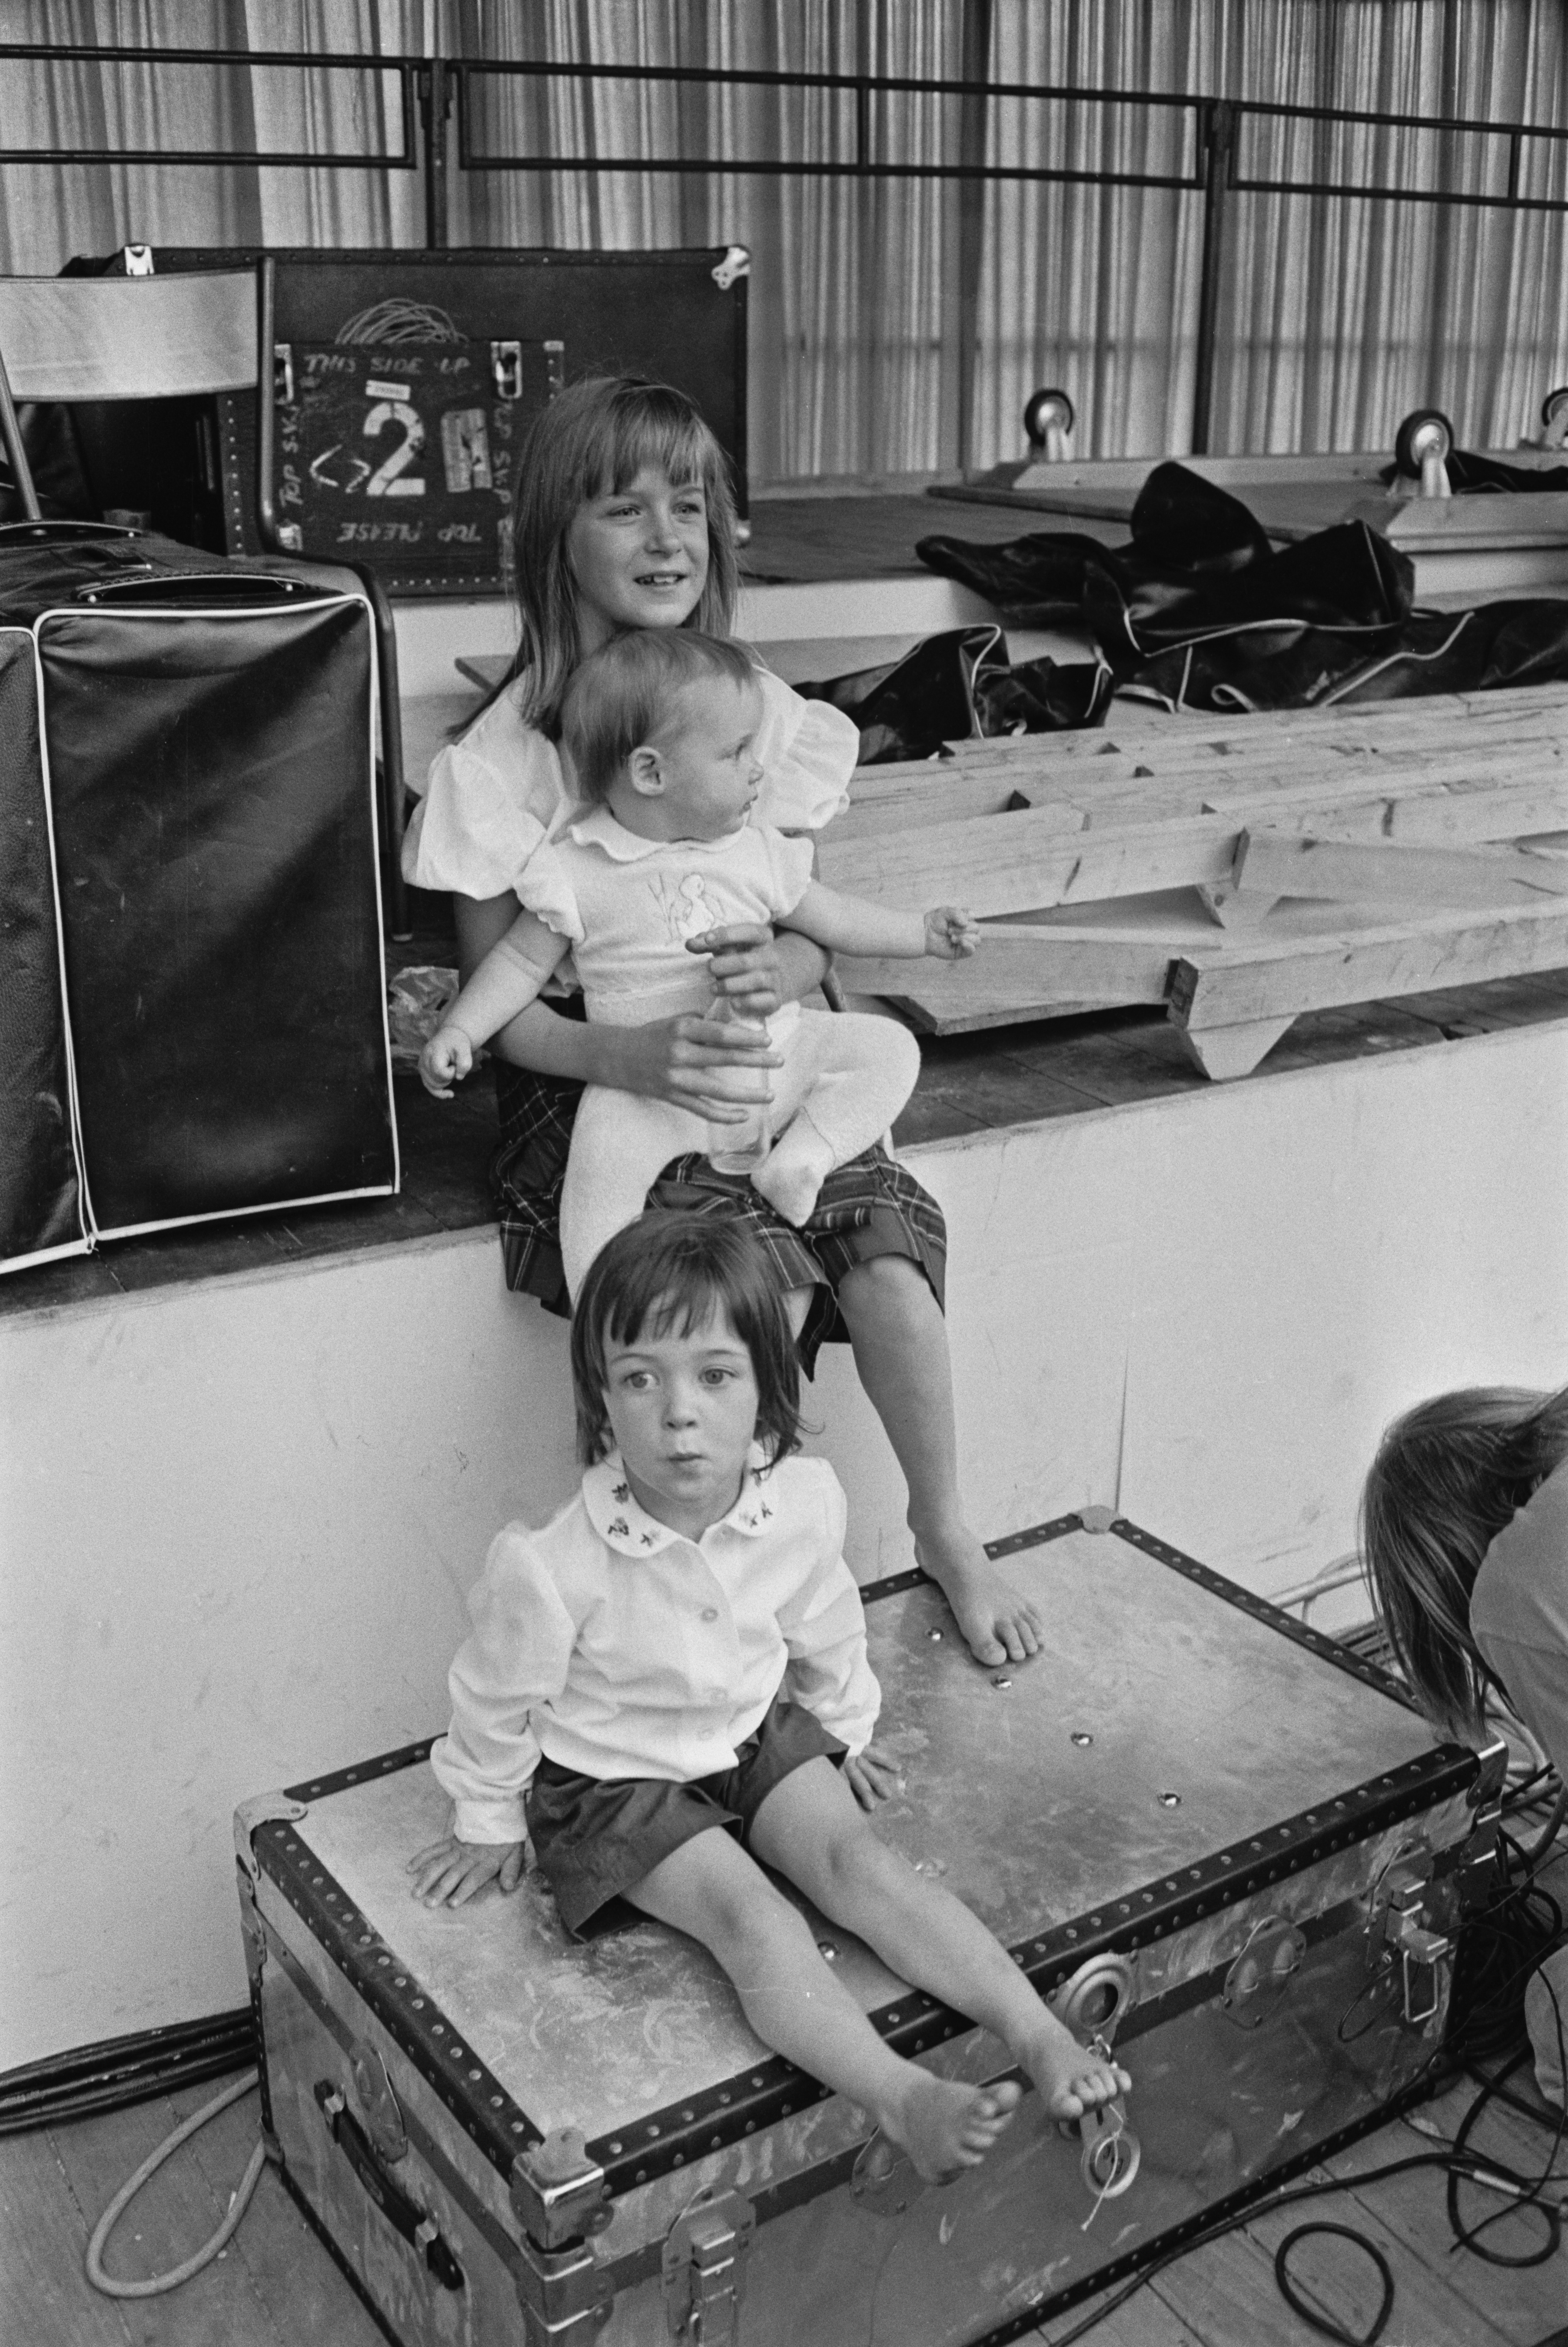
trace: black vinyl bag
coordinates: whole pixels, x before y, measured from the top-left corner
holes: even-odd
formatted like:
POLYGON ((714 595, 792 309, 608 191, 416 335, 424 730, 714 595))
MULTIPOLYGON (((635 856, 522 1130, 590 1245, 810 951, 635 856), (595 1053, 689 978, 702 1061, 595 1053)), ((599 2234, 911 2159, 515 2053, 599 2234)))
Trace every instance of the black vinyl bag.
POLYGON ((858 765, 932 757, 948 743, 981 736, 1063 730, 1099 724, 1110 697, 1112 676, 1102 662, 1058 664, 1046 658, 1011 667, 1000 628, 989 624, 948 630, 925 639, 898 660, 835 679, 795 686, 802 698, 825 700, 852 717, 862 735, 858 765))
POLYGON ((1344 522, 1276 549, 1242 502, 1179 465, 1166 462, 1153 469, 1132 509, 1130 544, 1112 548, 1078 533, 1035 533, 997 547, 938 537, 922 538, 917 549, 926 565, 993 600, 1009 622, 1086 625, 1117 687, 1156 697, 1172 708, 1275 710, 1568 679, 1568 603, 1547 598, 1481 605, 1468 612, 1435 612, 1414 606, 1414 567, 1406 554, 1362 520, 1344 522))
POLYGON ((147 535, 44 524, 0 531, 0 790, 5 840, 1 982, 6 1052, 0 1107, 0 1264, 78 1251, 99 1237, 396 1189, 398 1171, 384 1006, 372 732, 375 657, 370 606, 353 574, 295 562, 221 560, 147 535))

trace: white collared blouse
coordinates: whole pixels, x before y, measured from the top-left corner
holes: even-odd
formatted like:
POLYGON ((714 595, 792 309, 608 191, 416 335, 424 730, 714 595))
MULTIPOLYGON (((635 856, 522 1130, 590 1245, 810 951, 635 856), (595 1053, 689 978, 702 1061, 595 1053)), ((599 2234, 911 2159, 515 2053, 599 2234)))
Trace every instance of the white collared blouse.
POLYGON ((469 1604, 475 1627, 451 1665, 452 1727, 432 1748, 431 1767, 455 1804, 455 1831, 465 1842, 513 1842, 524 1837, 523 1795, 542 1753, 562 1768, 605 1780, 652 1778, 683 1783, 729 1768, 780 1691, 805 1706, 855 1754, 871 1739, 881 1696, 866 1657, 865 1612, 842 1553, 847 1503, 827 1462, 794 1456, 769 1471, 754 1448, 735 1507, 693 1542, 646 1513, 633 1499, 615 1455, 587 1471, 579 1494, 540 1532, 515 1522, 497 1536, 469 1604))

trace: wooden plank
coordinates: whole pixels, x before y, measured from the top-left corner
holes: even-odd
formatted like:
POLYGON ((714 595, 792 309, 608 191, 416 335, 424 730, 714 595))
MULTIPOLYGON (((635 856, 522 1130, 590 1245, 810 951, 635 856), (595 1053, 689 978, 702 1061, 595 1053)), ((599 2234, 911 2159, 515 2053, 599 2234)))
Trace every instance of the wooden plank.
POLYGON ((1286 896, 1426 907, 1455 906, 1487 910, 1568 894, 1568 858, 1481 846, 1469 850, 1405 846, 1389 841, 1336 842, 1309 834, 1284 836, 1244 829, 1239 839, 1233 876, 1238 891, 1272 901, 1286 896))
MULTIPOLYGON (((281 2333, 257 2295, 242 2260, 229 2253, 177 2290, 158 2299, 118 2301, 128 2339, 145 2347, 293 2347, 298 2333, 281 2333)), ((109 2273, 131 2279, 166 2271, 200 2247, 220 2222, 228 2203, 208 2183, 186 2146, 149 2182, 111 2237, 104 2261, 109 2273)), ((179 2125, 179 2116, 166 2096, 128 2109, 49 2129, 76 2203, 89 2230, 128 2174, 179 2125)), ((83 2296, 96 2298, 83 2276, 83 2296)), ((237 2168, 230 2188, 241 2179, 237 2168)))
MULTIPOLYGON (((1419 2172, 1367 2185, 1341 2203, 1337 2196, 1327 2205, 1347 2223, 1364 2229, 1367 2214, 1373 2213, 1403 2256, 1386 2250, 1401 2290, 1413 2270, 1424 2270, 1457 2299, 1469 2323, 1487 2322, 1515 2347, 1532 2347, 1568 2316, 1568 2247, 1542 2267, 1501 2270, 1453 2249, 1445 2212, 1445 2179, 1438 2171, 1419 2172)), ((1326 2164, 1332 2174, 1350 2180, 1397 2157, 1441 2147, 1435 2140, 1403 2126, 1352 2145, 1326 2164)), ((1538 2149, 1493 2127, 1489 2116, 1471 2149, 1494 2156, 1521 2174, 1538 2174, 1544 2167, 1550 2136, 1539 2134, 1538 2149)), ((1491 2229, 1494 2246, 1512 2251, 1538 2247, 1542 2235, 1540 2219, 1505 2219, 1491 2229)), ((1499 2195, 1464 2185, 1460 2202, 1464 2221, 1475 2221, 1502 2205, 1499 2195)), ((1469 2088, 1460 2096, 1453 2124, 1473 2096, 1469 2088)), ((1532 2133, 1523 2121, 1515 2122, 1522 2135, 1532 2133)))
POLYGON ((73 2198, 48 2132, 41 2128, 0 2143, 0 2339, 21 2347, 128 2347, 129 2334, 116 2306, 91 2288, 85 2278, 84 2262, 89 2229, 73 2198))
POLYGON ((1196 817, 1063 835, 1055 809, 1030 809, 924 827, 907 836, 883 835, 837 845, 829 833, 819 852, 818 875, 827 885, 881 902, 917 906, 946 901, 960 902, 980 916, 998 915, 1214 882, 1228 878, 1238 826, 1225 817, 1196 817))
POLYGON ((1183 1042, 1196 1065, 1214 1081, 1229 1081, 1253 1072, 1293 1023, 1289 1015, 1205 1028, 1180 1027, 1183 1042))
MULTIPOLYGON (((1280 2297, 1274 2278, 1272 2260, 1245 2230, 1237 2230, 1194 2250, 1153 2277, 1147 2289, 1209 2347, 1297 2347, 1298 2340, 1312 2336, 1290 2314, 1280 2297)), ((1422 2347, 1477 2347, 1477 2342, 1422 2342, 1422 2347)), ((1389 2340, 1388 2347, 1405 2347, 1405 2342, 1389 2340)))
MULTIPOLYGON (((965 820, 1007 812, 1019 796, 1009 777, 987 768, 971 776, 948 768, 902 782, 897 789, 874 794, 853 793, 849 808, 834 819, 825 835, 835 846, 851 838, 927 826, 937 823, 965 820)), ((1066 833, 1083 828, 1083 810, 1058 801, 1050 809, 1052 827, 1066 833)))
MULTIPOLYGON (((1172 2311, 1151 2286, 1145 2286, 1112 2312, 1099 2319, 1089 2336, 1095 2347, 1217 2347, 1216 2334, 1208 2330, 1199 2330, 1172 2311)), ((1089 2320, 1100 2301, 1091 2298, 1065 2314, 1047 2319, 1028 2337, 1050 2347, 1058 2340, 1074 2333, 1080 2324, 1089 2320)), ((907 2341, 903 2347, 917 2347, 917 2342, 907 2341)), ((1245 2347, 1257 2347, 1257 2342, 1249 2341, 1245 2347)))
POLYGON ((1173 943, 1147 931, 1020 927, 999 935, 989 929, 974 959, 961 964, 876 958, 839 957, 836 967, 846 991, 887 997, 913 996, 923 1004, 949 1003, 955 1010, 1019 1004, 1157 1003, 1163 1000, 1174 950, 1173 943))
MULTIPOLYGON (((285 2189, 271 2163, 262 2169, 251 2204, 229 2249, 241 2261, 258 2300, 266 2309, 282 2342, 320 2342, 331 2347, 384 2347, 384 2335, 285 2189)), ((257 2103, 245 2096, 199 2131, 178 2157, 192 2156, 218 2204, 224 2207, 247 2161, 257 2134, 257 2103)), ((190 2116, 218 2088, 207 2082, 176 2091, 169 2098, 180 2119, 190 2116)))
POLYGON ((1461 914, 1419 917, 1396 927, 1371 928, 1328 938, 1230 944, 1213 958, 1176 958, 1170 988, 1173 1018, 1189 1029, 1226 1026, 1530 972, 1568 966, 1568 905, 1559 899, 1543 907, 1529 907, 1485 917, 1461 914))
MULTIPOLYGON (((1509 2320, 1493 2270, 1479 2265, 1481 2294, 1458 2270, 1462 2260, 1449 2258, 1440 2177, 1419 2175, 1397 2180, 1416 2186, 1416 2222, 1396 2225, 1384 2197, 1393 2187, 1371 2186, 1364 2196, 1350 2190, 1275 2209, 1265 2209, 1247 2220, 1246 2231, 1272 2260, 1280 2242, 1300 2225, 1316 2221, 1344 2224, 1376 2245, 1388 2263, 1396 2286, 1393 2310, 1384 2339, 1393 2347, 1496 2347, 1540 2335, 1509 2320)), ((1342 2239, 1322 2237, 1300 2245, 1290 2259, 1291 2278, 1302 2298, 1353 2335, 1365 2337, 1382 2301, 1383 2283, 1371 2260, 1342 2239)), ((1406 2154, 1399 2133, 1389 2128, 1368 2139, 1363 2164, 1372 2168, 1406 2154)), ((1310 2171, 1310 2181, 1348 2173, 1338 2159, 1310 2171)))
POLYGON ((1204 794, 1204 808, 1251 828, 1313 835, 1334 839, 1379 838, 1413 846, 1460 845, 1534 837, 1551 834, 1568 823, 1568 776, 1561 783, 1527 783, 1469 789, 1422 785, 1390 795, 1364 795, 1354 790, 1331 794, 1319 790, 1268 797, 1245 792, 1204 794))

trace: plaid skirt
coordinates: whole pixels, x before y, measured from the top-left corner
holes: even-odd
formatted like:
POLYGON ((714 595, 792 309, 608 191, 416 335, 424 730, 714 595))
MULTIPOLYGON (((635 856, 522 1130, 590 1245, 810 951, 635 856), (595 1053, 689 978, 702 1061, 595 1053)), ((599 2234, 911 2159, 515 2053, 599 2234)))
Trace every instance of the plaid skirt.
MULTIPOLYGON (((839 1282, 856 1265, 881 1255, 905 1255, 920 1266, 940 1307, 944 1303, 947 1238, 942 1210, 914 1178, 878 1145, 827 1175, 812 1217, 798 1229, 783 1219, 743 1175, 719 1173, 700 1154, 685 1154, 668 1164, 647 1194, 647 1206, 737 1215, 746 1222, 774 1269, 781 1290, 810 1288, 811 1299, 797 1346, 808 1378, 822 1343, 848 1341, 836 1297, 839 1282)), ((535 1296, 546 1309, 566 1317, 571 1310, 558 1243, 559 1203, 577 1104, 584 1087, 576 1081, 546 1077, 495 1063, 502 1142, 491 1168, 507 1286, 535 1296)))

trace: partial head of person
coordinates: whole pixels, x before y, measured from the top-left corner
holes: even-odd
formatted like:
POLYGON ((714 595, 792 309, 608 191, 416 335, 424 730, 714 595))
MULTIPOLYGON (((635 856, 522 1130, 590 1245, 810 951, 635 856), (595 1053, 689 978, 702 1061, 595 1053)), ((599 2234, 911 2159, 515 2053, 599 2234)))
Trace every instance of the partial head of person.
POLYGON ((1471 1598, 1486 1551, 1547 1477, 1568 1458, 1568 1393, 1486 1386, 1455 1390, 1423 1402, 1394 1420, 1384 1433, 1363 1490, 1360 1515, 1360 1550, 1376 1606, 1417 1701, 1438 1725, 1464 1737, 1482 1732, 1490 1676, 1470 1629, 1471 1598))
POLYGON ((727 459, 692 400, 671 386, 630 376, 587 378, 564 389, 534 420, 518 452, 510 528, 520 637, 515 671, 524 722, 553 732, 567 681, 580 660, 621 630, 694 626, 717 637, 730 634, 738 594, 734 509, 727 459))
POLYGON ((749 655, 734 641, 681 629, 633 630, 612 638, 579 665, 562 697, 561 733, 584 800, 608 805, 621 822, 646 837, 715 840, 743 826, 764 775, 753 752, 763 712, 760 688, 749 655))
POLYGON ((570 1331, 579 1456, 589 1465, 616 1450, 656 1513, 658 1495, 681 1507, 711 1493, 716 1519, 733 1506, 753 1440, 774 1464, 800 1448, 799 1367, 784 1301, 757 1240, 735 1219, 666 1210, 644 1215, 610 1239, 591 1266, 577 1299, 570 1331))

